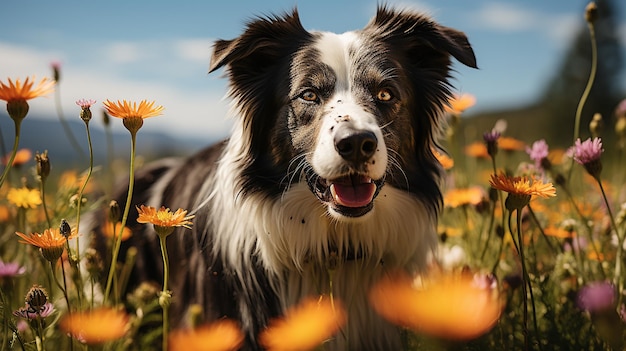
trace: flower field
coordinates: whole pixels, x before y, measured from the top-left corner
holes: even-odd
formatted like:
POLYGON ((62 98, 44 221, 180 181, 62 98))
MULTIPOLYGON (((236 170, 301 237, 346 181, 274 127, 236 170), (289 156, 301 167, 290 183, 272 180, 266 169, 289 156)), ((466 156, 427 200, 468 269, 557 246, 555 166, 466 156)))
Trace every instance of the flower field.
MULTIPOLYGON (((429 271, 418 276, 392 275, 375 284, 369 294, 371 305, 381 316, 407 330, 407 347, 412 350, 626 350, 626 334, 626 99, 614 107, 613 124, 600 130, 598 116, 585 126, 581 112, 594 81, 594 67, 579 101, 575 124, 565 129, 573 135, 570 147, 550 147, 549 135, 537 140, 518 140, 507 135, 506 120, 498 123, 479 138, 459 146, 458 119, 478 102, 469 94, 451 96, 446 116, 449 121, 439 149, 433 150, 444 171, 443 200, 438 230, 440 243, 429 271)), ((94 165, 93 148, 111 149, 111 145, 91 145, 90 124, 97 100, 81 99, 72 115, 84 122, 88 145, 74 145, 92 156, 82 169, 56 169, 47 152, 20 148, 21 122, 28 117, 29 101, 54 93, 61 67, 53 66, 54 79, 0 79, 0 98, 6 105, 2 133, 14 132, 13 145, 2 159, 0 182, 0 350, 237 350, 245 339, 236 322, 227 319, 211 323, 201 320, 201 307, 192 308, 186 330, 169 326, 168 311, 173 292, 169 284, 167 240, 176 227, 192 228, 194 217, 187 210, 144 206, 122 208, 110 198, 112 173, 111 164, 94 165), (125 295, 125 287, 132 264, 132 250, 118 263, 121 243, 133 234, 126 219, 133 210, 141 224, 153 226, 159 238, 165 276, 158 286, 145 284, 125 295), (108 219, 101 229, 107 240, 105 253, 88 246, 90 235, 81 230, 81 218, 95 210, 107 211, 108 219)), ((258 341, 269 350, 324 350, 324 341, 339 335, 348 321, 341 301, 332 296, 313 296, 270 323, 258 341)), ((121 122, 129 132, 128 195, 126 203, 130 205, 137 159, 136 144, 144 123, 157 123, 164 108, 153 101, 102 101, 105 124, 121 122)), ((587 15, 588 25, 593 28, 593 13, 587 15)))

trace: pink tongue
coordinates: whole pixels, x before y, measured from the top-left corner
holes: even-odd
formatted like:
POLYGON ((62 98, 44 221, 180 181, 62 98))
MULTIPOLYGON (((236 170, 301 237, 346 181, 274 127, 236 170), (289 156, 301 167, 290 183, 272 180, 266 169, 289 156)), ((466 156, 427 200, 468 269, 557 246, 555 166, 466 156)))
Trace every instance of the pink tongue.
POLYGON ((348 184, 338 183, 333 183, 331 186, 331 192, 336 203, 343 206, 356 208, 357 207, 363 207, 369 204, 372 200, 377 186, 373 183, 348 184))

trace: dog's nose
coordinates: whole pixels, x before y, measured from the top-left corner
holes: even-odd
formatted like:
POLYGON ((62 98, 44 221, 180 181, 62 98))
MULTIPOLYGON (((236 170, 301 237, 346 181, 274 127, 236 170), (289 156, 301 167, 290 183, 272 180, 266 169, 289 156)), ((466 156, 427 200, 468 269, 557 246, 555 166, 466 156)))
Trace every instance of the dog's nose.
POLYGON ((340 155, 346 160, 356 163, 365 162, 376 152, 377 146, 377 139, 374 133, 370 131, 356 130, 349 128, 343 128, 342 131, 337 133, 334 138, 335 148, 340 155))

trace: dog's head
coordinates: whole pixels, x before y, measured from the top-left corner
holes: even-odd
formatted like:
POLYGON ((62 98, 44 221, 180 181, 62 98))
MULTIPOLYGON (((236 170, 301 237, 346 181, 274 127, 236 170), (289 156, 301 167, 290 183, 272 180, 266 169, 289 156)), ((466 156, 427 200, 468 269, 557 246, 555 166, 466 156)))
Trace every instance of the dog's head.
POLYGON ((406 11, 395 11, 383 6, 379 8, 375 17, 364 29, 340 34, 306 31, 300 23, 297 12, 279 17, 259 19, 251 22, 241 36, 233 40, 220 40, 215 43, 210 71, 226 66, 231 85, 230 93, 240 116, 246 152, 241 183, 244 192, 262 192, 270 196, 278 196, 295 182, 306 181, 313 195, 327 206, 330 214, 340 220, 362 217, 369 213, 375 205, 375 199, 385 184, 410 192, 421 198, 435 211, 441 200, 438 182, 440 168, 432 152, 436 130, 440 127, 442 110, 450 94, 448 81, 452 56, 467 66, 476 67, 474 54, 464 34, 436 23, 424 15, 406 11))

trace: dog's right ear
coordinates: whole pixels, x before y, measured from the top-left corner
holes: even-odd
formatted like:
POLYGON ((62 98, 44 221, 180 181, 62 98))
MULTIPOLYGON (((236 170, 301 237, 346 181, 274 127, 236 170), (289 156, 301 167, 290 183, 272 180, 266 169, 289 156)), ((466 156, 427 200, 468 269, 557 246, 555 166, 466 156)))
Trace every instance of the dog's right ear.
POLYGON ((241 36, 232 40, 217 40, 213 46, 213 53, 210 64, 209 73, 214 71, 226 65, 235 66, 260 67, 264 64, 271 64, 291 53, 305 40, 310 37, 310 33, 305 30, 301 24, 297 10, 295 8, 291 13, 273 17, 259 18, 248 23, 247 28, 241 36))

